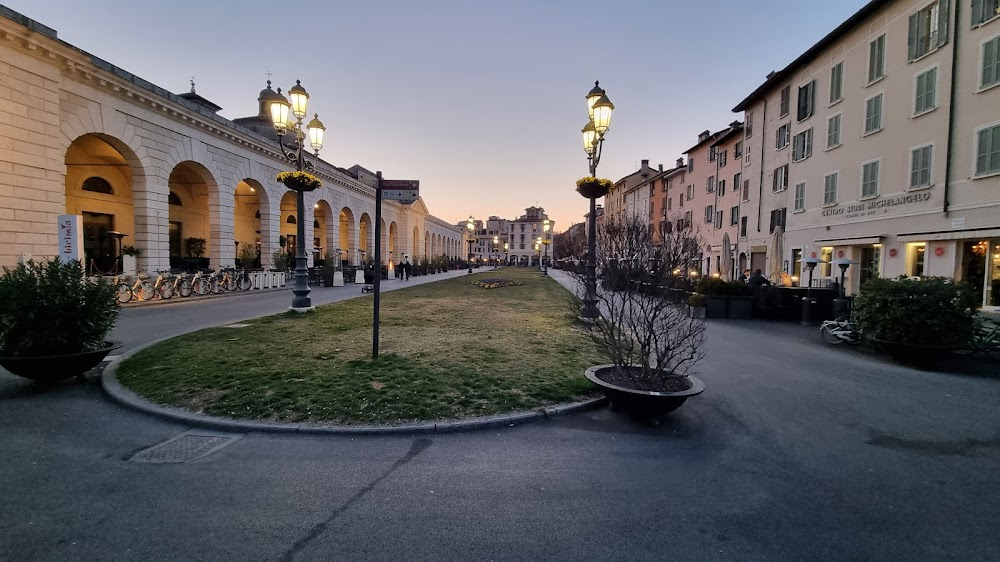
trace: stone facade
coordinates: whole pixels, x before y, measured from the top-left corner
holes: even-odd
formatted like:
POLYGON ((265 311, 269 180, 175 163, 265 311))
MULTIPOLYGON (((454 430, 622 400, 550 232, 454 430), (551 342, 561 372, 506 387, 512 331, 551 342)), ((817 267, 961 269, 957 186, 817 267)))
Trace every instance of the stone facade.
MULTIPOLYGON (((183 240, 193 238, 206 241, 206 256, 213 267, 234 265, 239 243, 257 246, 262 267, 270 266, 272 253, 282 250, 278 238, 295 234, 295 194, 276 181, 276 173, 291 169, 271 137, 215 114, 217 108, 195 94, 177 96, 58 39, 55 31, 0 6, 0 230, 0 265, 14 265, 23 254, 41 258, 57 254, 57 214, 84 214, 87 254, 100 258, 110 250, 102 232, 110 230, 128 234, 125 243, 141 249, 140 270, 164 270, 186 253, 183 240)), ((325 185, 306 195, 307 248, 342 251, 342 258, 354 264, 363 249, 369 257, 374 253, 374 189, 367 175, 317 160, 314 172, 325 185)), ((462 233, 452 225, 431 215, 422 200, 409 205, 383 203, 383 255, 408 251, 413 258, 445 254, 456 257, 463 255, 462 233)))

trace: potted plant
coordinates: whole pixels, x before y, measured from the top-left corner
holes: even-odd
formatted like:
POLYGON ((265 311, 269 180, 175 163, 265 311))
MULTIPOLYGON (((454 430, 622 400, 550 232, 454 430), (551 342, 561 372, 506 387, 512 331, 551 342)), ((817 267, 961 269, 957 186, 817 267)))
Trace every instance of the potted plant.
POLYGON ((282 248, 272 253, 272 266, 274 271, 283 272, 287 271, 289 263, 288 255, 282 248))
POLYGON ((852 316, 867 338, 871 338, 877 349, 891 356, 894 360, 922 367, 932 366, 938 361, 969 341, 975 326, 975 308, 979 303, 978 295, 966 284, 942 277, 927 277, 919 280, 902 277, 894 280, 878 278, 867 280, 854 300, 852 316))
POLYGON ((728 287, 725 281, 715 277, 705 277, 698 283, 697 292, 705 296, 705 300, 706 318, 726 318, 728 309, 728 287))
POLYGON ((137 258, 142 254, 142 251, 131 245, 126 245, 121 248, 122 258, 122 272, 126 275, 135 275, 137 271, 137 258))
POLYGON ((40 381, 52 381, 81 375, 99 363, 111 350, 121 347, 105 339, 115 324, 119 310, 114 287, 104 279, 88 280, 79 262, 75 260, 65 262, 57 258, 42 262, 27 261, 12 269, 4 267, 0 282, 0 366, 17 375, 40 381))
POLYGON ((579 179, 576 183, 577 187, 576 191, 586 198, 597 198, 604 197, 610 190, 613 186, 613 183, 607 179, 589 176, 579 179))
MULTIPOLYGON (((330 287, 339 286, 335 284, 335 273, 337 272, 336 261, 336 257, 331 251, 327 251, 324 257, 323 264, 321 267, 321 275, 324 287, 330 287)), ((341 285, 343 284, 343 280, 341 276, 341 285)))
MULTIPOLYGON (((594 342, 611 360, 611 364, 596 366, 586 370, 585 376, 601 389, 617 408, 645 419, 655 419, 678 408, 686 399, 704 391, 704 384, 689 372, 702 357, 705 340, 705 321, 691 316, 686 308, 673 303, 668 291, 627 291, 599 291, 597 295, 599 316, 589 324, 589 332, 594 342)), ((622 217, 606 217, 597 234, 597 260, 599 269, 607 269, 617 256, 627 256, 636 264, 665 263, 665 245, 654 244, 653 234, 644 221, 632 216, 622 217)), ((671 270, 665 267, 653 267, 643 270, 640 281, 655 286, 667 286, 671 270)), ((582 275, 578 276, 581 298, 584 291, 582 275)), ((578 307, 583 298, 576 300, 578 307)))
POLYGON ((196 258, 202 258, 205 253, 206 240, 203 238, 193 237, 185 238, 185 244, 187 251, 189 257, 196 258))
POLYGON ((242 269, 246 272, 252 269, 257 257, 257 254, 255 246, 248 243, 244 243, 240 245, 238 255, 238 261, 242 269))

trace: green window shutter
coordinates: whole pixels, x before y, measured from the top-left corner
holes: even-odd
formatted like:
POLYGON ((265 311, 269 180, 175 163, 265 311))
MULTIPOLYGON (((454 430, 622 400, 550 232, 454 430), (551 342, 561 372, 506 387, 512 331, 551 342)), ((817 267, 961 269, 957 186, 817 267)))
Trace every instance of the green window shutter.
POLYGON ((985 5, 984 0, 972 0, 971 25, 975 26, 985 20, 984 15, 984 11, 985 5))
POLYGON ((919 13, 910 16, 909 19, 908 46, 908 60, 913 60, 917 58, 918 46, 919 22, 919 13))
POLYGON ((977 155, 976 174, 979 175, 986 174, 988 170, 990 146, 989 146, 991 138, 990 129, 985 129, 977 133, 977 155))
POLYGON ((990 86, 1000 81, 1000 36, 984 44, 983 54, 981 84, 983 88, 990 86))
POLYGON ((950 0, 939 0, 938 21, 938 37, 937 46, 942 46, 948 42, 949 32, 949 26, 950 20, 949 16, 950 0))

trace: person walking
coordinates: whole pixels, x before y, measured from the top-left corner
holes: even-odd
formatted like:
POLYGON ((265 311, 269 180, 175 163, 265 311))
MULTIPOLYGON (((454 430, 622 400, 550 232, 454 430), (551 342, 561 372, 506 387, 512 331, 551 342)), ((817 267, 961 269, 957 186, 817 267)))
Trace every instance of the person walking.
POLYGON ((404 280, 408 281, 410 277, 411 271, 411 265, 407 257, 407 259, 402 265, 404 280))

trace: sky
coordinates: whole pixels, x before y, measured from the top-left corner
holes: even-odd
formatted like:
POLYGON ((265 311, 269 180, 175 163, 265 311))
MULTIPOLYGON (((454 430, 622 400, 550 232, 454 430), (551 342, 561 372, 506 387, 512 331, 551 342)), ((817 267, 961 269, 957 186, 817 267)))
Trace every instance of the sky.
POLYGON ((575 180, 589 174, 580 131, 588 119, 585 96, 597 79, 616 106, 597 175, 614 181, 638 169, 641 159, 670 167, 705 129, 718 130, 741 117, 730 110, 764 81, 767 72, 782 68, 864 5, 868 0, 729 0, 701 1, 679 0, 401 0, 268 2, 244 0, 146 2, 131 0, 0 0, 8 7, 57 30, 59 38, 176 94, 188 91, 193 76, 199 94, 224 108, 219 113, 229 119, 257 115, 257 96, 271 72, 274 86, 287 90, 298 79, 311 95, 309 113, 318 113, 328 130, 321 158, 344 168, 356 164, 394 179, 420 179, 421 195, 432 214, 451 223, 494 215, 514 220, 532 205, 543 207, 561 231, 582 220, 589 202, 575 192, 575 180))

